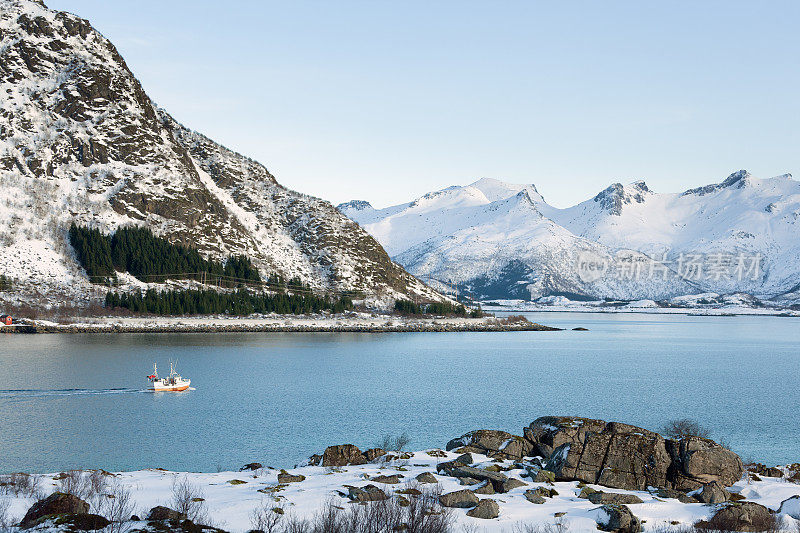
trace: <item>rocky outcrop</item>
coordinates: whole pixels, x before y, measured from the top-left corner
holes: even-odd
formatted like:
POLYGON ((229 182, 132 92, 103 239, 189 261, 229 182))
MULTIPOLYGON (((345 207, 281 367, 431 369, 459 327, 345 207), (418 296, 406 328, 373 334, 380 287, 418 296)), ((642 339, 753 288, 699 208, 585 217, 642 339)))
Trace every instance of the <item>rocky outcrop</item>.
POLYGON ((429 472, 424 472, 416 476, 416 481, 421 484, 434 484, 439 482, 434 475, 429 472))
POLYGON ((258 470, 263 468, 263 464, 256 462, 252 463, 249 463, 243 466, 238 470, 240 471, 253 471, 258 470))
POLYGON ((146 519, 149 521, 158 521, 173 520, 182 521, 187 519, 186 514, 180 512, 164 506, 157 506, 150 509, 146 519))
POLYGON ((598 529, 604 531, 622 533, 639 533, 642 529, 641 522, 630 510, 626 505, 603 505, 600 509, 600 515, 597 520, 598 525, 598 529))
POLYGON ((553 472, 557 480, 577 480, 610 487, 632 490, 644 490, 648 487, 693 490, 713 481, 729 486, 739 480, 743 472, 742 462, 736 454, 709 439, 689 436, 679 440, 665 439, 657 433, 638 427, 615 422, 573 417, 541 417, 525 429, 525 436, 531 443, 535 452, 548 459, 545 468, 553 472))
POLYGON ((697 497, 697 499, 701 502, 709 504, 715 504, 727 502, 731 499, 731 494, 718 482, 715 481, 704 485, 697 497))
POLYGON ((701 522, 697 524, 700 528, 708 530, 753 532, 770 531, 775 530, 776 520, 767 507, 751 502, 729 504, 721 508, 710 520, 701 522))
POLYGON ((349 465, 354 465, 365 464, 368 462, 366 457, 362 453, 356 445, 348 444, 341 445, 329 446, 324 452, 322 456, 322 467, 337 467, 349 465))
POLYGON ((388 496, 385 492, 375 485, 370 484, 363 487, 349 487, 348 497, 353 501, 358 502, 380 501, 388 499, 388 496))
POLYGON ((498 430, 476 430, 449 441, 446 447, 448 451, 453 450, 483 454, 493 458, 518 460, 530 455, 533 448, 531 443, 522 437, 498 430))
POLYGON ((46 498, 38 501, 29 508, 19 525, 23 530, 34 526, 42 519, 54 515, 67 515, 88 514, 90 507, 88 503, 73 495, 59 492, 55 492, 46 498))
POLYGON ((444 494, 439 497, 440 504, 445 507, 458 508, 471 508, 475 506, 479 503, 479 499, 472 491, 465 489, 444 494))
POLYGON ((303 475, 299 474, 295 475, 285 472, 278 473, 277 479, 278 483, 282 484, 287 483, 295 483, 304 481, 307 478, 303 475))

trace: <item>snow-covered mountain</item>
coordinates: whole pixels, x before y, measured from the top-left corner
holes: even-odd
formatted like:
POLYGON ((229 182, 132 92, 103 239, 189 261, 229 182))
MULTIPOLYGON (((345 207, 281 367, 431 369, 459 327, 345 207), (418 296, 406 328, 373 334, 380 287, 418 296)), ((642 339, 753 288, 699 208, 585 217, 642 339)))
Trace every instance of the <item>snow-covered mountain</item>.
POLYGON ((761 180, 739 170, 720 183, 673 194, 654 193, 643 181, 625 185, 615 183, 591 199, 564 210, 549 205, 532 185, 510 184, 488 179, 427 194, 412 202, 377 210, 365 202, 349 202, 338 207, 377 238, 397 261, 421 278, 459 284, 461 289, 483 298, 518 298, 560 295, 582 298, 657 299, 709 292, 725 294, 743 292, 762 298, 778 297, 798 290, 800 279, 800 240, 798 236, 800 212, 800 184, 787 175, 761 180))
POLYGON ((288 278, 298 276, 321 290, 359 290, 381 298, 415 294, 438 299, 436 293, 391 261, 378 242, 327 202, 283 188, 264 166, 182 126, 151 101, 112 44, 85 20, 71 14, 48 9, 42 2, 31 0, 0 0, 0 273, 15 278, 20 294, 62 295, 86 300, 98 294, 78 266, 65 235, 71 221, 109 231, 126 224, 144 224, 172 242, 190 244, 206 256, 248 255, 264 274, 275 272, 288 278))

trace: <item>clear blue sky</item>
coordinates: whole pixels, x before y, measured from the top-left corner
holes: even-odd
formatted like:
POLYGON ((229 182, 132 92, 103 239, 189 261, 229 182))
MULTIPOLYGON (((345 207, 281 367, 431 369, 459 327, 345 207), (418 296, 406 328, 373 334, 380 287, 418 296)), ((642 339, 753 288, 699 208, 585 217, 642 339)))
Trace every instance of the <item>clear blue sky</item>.
POLYGON ((115 44, 150 96, 182 123, 265 164, 284 185, 336 202, 363 198, 380 207, 406 201, 425 192, 486 177, 535 184, 549 202, 562 207, 586 199, 613 182, 645 179, 654 190, 669 192, 718 181, 742 167, 761 177, 800 171, 800 30, 800 1, 619 2, 309 1, 45 0, 49 7, 70 11, 88 19, 115 44))

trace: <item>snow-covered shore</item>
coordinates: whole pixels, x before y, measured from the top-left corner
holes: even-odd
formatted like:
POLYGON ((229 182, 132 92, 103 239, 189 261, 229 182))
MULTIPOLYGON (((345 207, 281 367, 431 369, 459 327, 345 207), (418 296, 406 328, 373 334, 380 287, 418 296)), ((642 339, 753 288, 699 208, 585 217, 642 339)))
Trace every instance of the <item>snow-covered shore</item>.
POLYGON ((513 321, 491 317, 475 318, 453 317, 404 317, 393 315, 354 312, 340 315, 321 314, 315 315, 267 315, 246 317, 212 316, 190 317, 111 317, 79 318, 61 321, 35 320, 35 331, 49 333, 67 333, 86 332, 90 333, 181 332, 445 332, 468 331, 549 331, 558 329, 534 323, 522 321, 513 321))
MULTIPOLYGON (((329 502, 345 508, 354 504, 348 496, 349 487, 364 487, 372 483, 391 497, 401 496, 421 473, 430 473, 438 484, 414 485, 419 488, 435 487, 443 493, 466 489, 455 477, 437 474, 437 465, 454 459, 460 454, 438 450, 424 450, 405 454, 392 454, 393 460, 377 459, 371 463, 338 467, 304 466, 288 470, 288 474, 304 476, 302 481, 278 483, 279 470, 267 467, 252 471, 207 473, 175 472, 154 469, 106 474, 106 483, 130 490, 135 513, 143 517, 156 505, 170 506, 175 482, 188 481, 202 500, 203 509, 214 525, 227 531, 240 532, 252 529, 251 514, 257 508, 281 508, 285 517, 310 518, 329 502), (400 476, 400 483, 382 483, 378 476, 400 476)), ((476 468, 501 467, 507 477, 521 480, 524 484, 505 493, 479 496, 494 500, 499 506, 499 516, 493 520, 469 517, 466 508, 452 509, 457 531, 512 532, 521 525, 552 525, 559 521, 572 532, 597 531, 598 521, 603 519, 601 506, 579 496, 585 485, 574 482, 532 482, 514 461, 493 459, 481 454, 472 454, 476 468), (556 491, 541 504, 534 504, 525 497, 526 492, 538 488, 556 491)), ((596 490, 639 496, 643 503, 628 504, 628 508, 641 520, 645 531, 680 525, 689 525, 709 518, 720 508, 720 504, 682 503, 676 499, 660 497, 653 491, 632 491, 587 485, 596 490)), ((800 485, 778 477, 746 475, 730 488, 731 492, 776 512, 787 498, 800 495, 800 485)), ((19 520, 34 502, 32 498, 0 494, 0 502, 9 501, 8 515, 19 520)), ((46 474, 39 481, 43 493, 49 493, 62 487, 57 474, 46 474)), ((786 531, 796 531, 799 521, 784 513, 778 515, 778 521, 786 531)), ((145 526, 143 521, 135 527, 145 526)))

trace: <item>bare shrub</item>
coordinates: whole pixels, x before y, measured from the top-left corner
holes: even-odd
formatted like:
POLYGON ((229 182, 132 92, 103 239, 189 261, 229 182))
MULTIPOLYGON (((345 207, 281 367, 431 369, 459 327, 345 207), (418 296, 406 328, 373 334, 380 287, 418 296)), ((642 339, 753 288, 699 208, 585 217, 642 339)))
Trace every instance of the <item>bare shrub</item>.
POLYGON ((381 501, 371 502, 364 505, 352 505, 343 509, 330 500, 311 520, 287 518, 281 533, 381 533, 389 531, 403 531, 409 533, 453 533, 454 516, 451 509, 442 507, 437 500, 441 490, 420 489, 422 494, 402 499, 394 497, 381 501))
POLYGON ((515 523, 512 527, 512 533, 566 533, 570 531, 570 527, 568 523, 559 517, 552 523, 537 523, 533 524, 523 523, 515 523))
POLYGON ((283 525, 282 520, 284 516, 283 509, 277 506, 270 500, 262 500, 260 504, 251 512, 250 517, 251 525, 253 530, 263 531, 265 533, 279 533, 283 531, 283 525))
POLYGON ((672 420, 666 423, 659 431, 663 436, 670 438, 678 439, 690 436, 709 438, 710 434, 710 430, 700 425, 696 420, 685 418, 672 420))
POLYGON ((89 474, 79 470, 70 470, 61 473, 55 478, 59 483, 58 491, 67 494, 74 496, 83 500, 87 500, 93 492, 89 474))
POLYGON ((39 499, 43 496, 41 488, 41 476, 22 473, 14 473, 0 476, 0 494, 5 494, 39 499))
POLYGON ((511 315, 501 318, 497 318, 492 321, 496 324, 503 325, 530 324, 530 322, 525 316, 521 315, 511 315))
POLYGON ((14 525, 16 521, 9 515, 9 511, 11 500, 6 498, 0 500, 0 533, 4 533, 11 532, 14 525))
POLYGON ((172 485, 171 499, 169 507, 177 511, 186 515, 189 520, 198 524, 209 525, 209 519, 204 494, 200 486, 190 482, 186 475, 182 478, 174 478, 172 485))
POLYGON ((107 528, 110 533, 123 533, 129 529, 128 519, 134 514, 134 502, 130 491, 118 482, 107 485, 107 491, 100 499, 98 505, 98 513, 106 517, 111 522, 107 528))
POLYGON ((409 443, 411 438, 404 432, 401 434, 396 436, 386 435, 374 446, 386 451, 402 451, 409 443))

